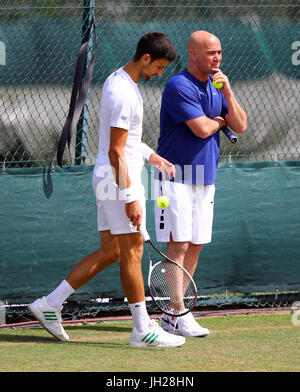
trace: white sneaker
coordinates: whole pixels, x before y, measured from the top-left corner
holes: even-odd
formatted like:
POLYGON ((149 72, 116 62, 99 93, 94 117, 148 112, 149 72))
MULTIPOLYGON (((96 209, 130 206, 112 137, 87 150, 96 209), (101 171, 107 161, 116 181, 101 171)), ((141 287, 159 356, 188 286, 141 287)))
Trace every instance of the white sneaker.
POLYGON ((209 330, 200 326, 196 321, 193 316, 191 312, 190 312, 185 315, 178 317, 173 316, 163 315, 161 319, 161 327, 166 331, 172 334, 185 336, 190 337, 204 337, 209 334, 209 330))
POLYGON ((59 340, 64 341, 68 341, 69 337, 62 326, 61 321, 62 323, 61 313, 58 309, 51 307, 48 305, 46 297, 42 297, 41 299, 38 299, 31 304, 28 305, 28 308, 32 313, 35 317, 42 325, 47 331, 59 340))
POLYGON ((141 346, 164 347, 177 347, 183 345, 185 342, 185 338, 181 336, 175 336, 170 334, 166 332, 153 320, 151 320, 147 330, 141 333, 137 331, 135 327, 133 329, 130 338, 130 345, 141 346))

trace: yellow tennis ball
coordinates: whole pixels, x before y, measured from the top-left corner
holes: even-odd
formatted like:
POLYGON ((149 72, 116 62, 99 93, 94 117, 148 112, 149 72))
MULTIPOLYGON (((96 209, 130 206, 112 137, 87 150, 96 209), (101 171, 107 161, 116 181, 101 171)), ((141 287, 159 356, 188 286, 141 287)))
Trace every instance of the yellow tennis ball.
POLYGON ((158 207, 163 208, 165 208, 169 206, 169 199, 165 196, 161 196, 157 199, 157 203, 158 207))
POLYGON ((215 88, 219 89, 223 88, 224 84, 223 82, 218 83, 218 80, 221 80, 219 79, 215 80, 212 82, 212 83, 215 88))

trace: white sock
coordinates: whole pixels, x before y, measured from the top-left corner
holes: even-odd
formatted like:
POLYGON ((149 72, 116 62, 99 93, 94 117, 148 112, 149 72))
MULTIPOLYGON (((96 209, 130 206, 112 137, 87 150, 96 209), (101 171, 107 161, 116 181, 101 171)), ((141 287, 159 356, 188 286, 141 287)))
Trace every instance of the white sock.
POLYGON ((71 287, 71 285, 65 280, 63 280, 58 287, 47 296, 47 302, 49 306, 57 308, 57 309, 61 310, 63 304, 68 297, 76 291, 71 287))
POLYGON ((129 305, 130 309, 133 319, 135 328, 140 332, 141 332, 147 329, 150 321, 150 318, 147 311, 145 301, 144 301, 136 303, 130 304, 129 305))

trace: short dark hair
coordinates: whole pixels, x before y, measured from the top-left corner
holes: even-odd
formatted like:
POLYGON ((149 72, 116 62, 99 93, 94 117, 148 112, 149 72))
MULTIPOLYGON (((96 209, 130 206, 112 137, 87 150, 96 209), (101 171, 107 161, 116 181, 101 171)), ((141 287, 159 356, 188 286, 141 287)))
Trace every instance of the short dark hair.
POLYGON ((143 35, 139 41, 137 45, 136 52, 133 59, 134 61, 138 61, 144 54, 149 54, 152 62, 158 59, 165 59, 170 62, 176 60, 176 51, 173 45, 169 39, 165 34, 158 32, 150 32, 143 35))

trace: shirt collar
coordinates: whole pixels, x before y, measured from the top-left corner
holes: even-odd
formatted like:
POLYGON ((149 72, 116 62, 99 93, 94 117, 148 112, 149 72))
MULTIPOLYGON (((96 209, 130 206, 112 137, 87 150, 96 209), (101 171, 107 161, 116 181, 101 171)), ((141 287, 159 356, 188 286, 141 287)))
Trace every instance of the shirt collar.
POLYGON ((198 79, 191 74, 187 69, 186 67, 183 71, 183 74, 191 81, 195 84, 200 86, 202 88, 206 90, 208 83, 208 81, 211 79, 209 78, 207 82, 203 82, 198 79))

